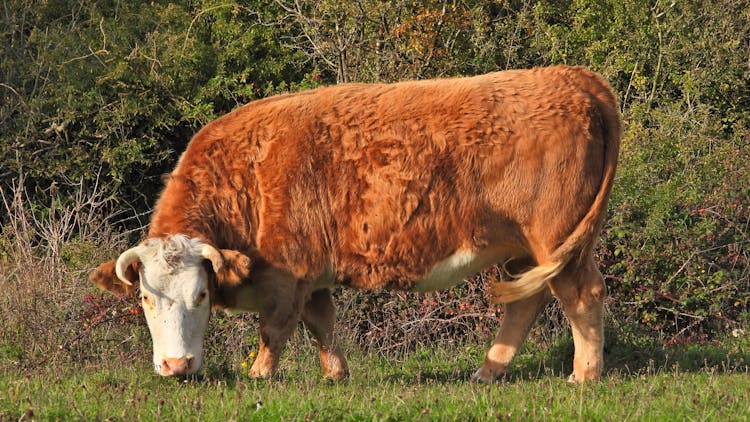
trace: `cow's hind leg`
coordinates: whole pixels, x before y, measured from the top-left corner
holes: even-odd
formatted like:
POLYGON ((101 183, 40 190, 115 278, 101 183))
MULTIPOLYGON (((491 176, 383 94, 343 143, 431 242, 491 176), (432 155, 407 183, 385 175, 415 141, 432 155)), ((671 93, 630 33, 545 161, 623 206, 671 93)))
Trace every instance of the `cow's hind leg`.
POLYGON ((303 311, 302 318, 305 325, 316 339, 318 343, 322 368, 324 377, 337 380, 345 378, 348 374, 348 369, 346 361, 343 355, 336 344, 334 331, 335 319, 335 307, 333 302, 331 293, 329 289, 324 289, 313 292, 303 311))
POLYGON ((599 379, 603 366, 603 306, 606 289, 602 276, 592 258, 588 257, 580 265, 574 266, 570 265, 564 272, 554 278, 551 283, 553 294, 560 300, 563 310, 571 325, 575 350, 574 354, 573 371, 569 378, 569 382, 580 382, 599 379))
POLYGON ((472 381, 491 382, 506 374, 513 358, 527 336, 532 325, 541 311, 550 299, 549 292, 547 289, 527 298, 506 304, 505 313, 502 324, 493 344, 487 353, 482 367, 472 376, 472 381))

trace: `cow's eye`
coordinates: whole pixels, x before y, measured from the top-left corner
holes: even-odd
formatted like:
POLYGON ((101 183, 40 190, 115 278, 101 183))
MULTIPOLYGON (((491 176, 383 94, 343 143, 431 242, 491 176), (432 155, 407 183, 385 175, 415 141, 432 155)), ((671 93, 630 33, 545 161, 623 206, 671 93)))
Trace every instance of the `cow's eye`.
POLYGON ((207 295, 207 292, 205 291, 201 291, 198 296, 196 302, 197 303, 199 304, 203 302, 207 295))
POLYGON ((150 300, 148 296, 146 295, 142 295, 141 298, 141 303, 142 305, 149 304, 150 302, 150 300))

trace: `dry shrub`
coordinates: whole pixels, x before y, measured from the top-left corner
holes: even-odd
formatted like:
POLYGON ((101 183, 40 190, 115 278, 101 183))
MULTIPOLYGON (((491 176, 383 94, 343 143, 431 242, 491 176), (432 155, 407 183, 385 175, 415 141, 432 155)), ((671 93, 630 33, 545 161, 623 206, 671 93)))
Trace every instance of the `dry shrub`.
MULTIPOLYGON (((464 283, 445 291, 426 293, 413 293, 390 291, 376 293, 346 289, 338 291, 338 327, 341 340, 346 344, 352 344, 366 352, 395 357, 422 348, 440 347, 451 348, 461 348, 467 345, 490 346, 503 319, 504 307, 490 303, 487 292, 487 285, 499 279, 509 279, 499 268, 495 266, 471 278, 464 283)), ((567 329, 567 323, 558 304, 554 300, 542 313, 531 334, 531 342, 548 344, 567 329)))
POLYGON ((484 290, 484 285, 489 282, 487 275, 481 275, 462 285, 446 291, 419 294, 394 291, 385 291, 377 293, 346 289, 340 290, 337 295, 339 330, 342 341, 356 345, 367 352, 374 352, 386 355, 399 355, 426 346, 460 346, 490 341, 496 331, 501 314, 497 307, 489 305, 484 290))
POLYGON ((4 293, 0 298, 0 366, 19 366, 27 368, 97 358, 104 349, 111 355, 109 344, 119 344, 121 351, 141 347, 136 343, 121 340, 136 337, 137 327, 133 301, 94 295, 87 276, 93 264, 109 259, 108 252, 124 247, 124 236, 115 232, 113 222, 119 215, 108 211, 110 203, 98 185, 89 188, 82 183, 71 183, 63 188, 68 191, 58 196, 54 185, 44 194, 51 199, 47 207, 38 207, 24 187, 22 176, 8 189, 0 189, 0 208, 7 216, 0 232, 0 288, 4 293))

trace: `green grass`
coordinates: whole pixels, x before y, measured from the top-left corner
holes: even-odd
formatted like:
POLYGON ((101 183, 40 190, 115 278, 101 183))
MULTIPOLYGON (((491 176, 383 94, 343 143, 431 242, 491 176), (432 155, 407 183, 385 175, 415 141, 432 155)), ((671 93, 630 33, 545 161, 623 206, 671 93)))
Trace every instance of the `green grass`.
MULTIPOLYGON (((202 375, 187 379, 160 378, 150 370, 147 357, 134 366, 114 362, 97 366, 66 368, 44 368, 34 371, 6 370, 0 378, 0 420, 17 420, 30 410, 38 420, 426 420, 644 420, 746 420, 750 414, 750 376, 744 363, 748 356, 714 346, 696 346, 675 350, 671 359, 664 353, 644 366, 631 370, 624 366, 610 368, 602 381, 581 386, 566 383, 563 371, 569 370, 539 353, 522 352, 509 381, 488 385, 473 384, 467 380, 481 358, 481 350, 472 346, 456 351, 422 349, 398 360, 369 355, 351 355, 352 376, 347 382, 337 383, 322 380, 316 357, 311 353, 286 354, 279 377, 271 381, 256 381, 231 368, 208 367, 202 375), (695 361, 693 354, 722 357, 715 361, 695 361)), ((558 353, 559 345, 544 354, 558 353)))

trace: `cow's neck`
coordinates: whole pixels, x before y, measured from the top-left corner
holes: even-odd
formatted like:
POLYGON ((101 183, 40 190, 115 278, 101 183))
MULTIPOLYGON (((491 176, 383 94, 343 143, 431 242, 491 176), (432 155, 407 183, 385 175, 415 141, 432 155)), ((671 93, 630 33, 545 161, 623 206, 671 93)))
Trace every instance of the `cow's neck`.
POLYGON ((220 248, 239 250, 245 252, 254 249, 254 242, 250 231, 254 213, 250 210, 239 209, 240 197, 247 194, 242 192, 224 192, 224 198, 216 196, 216 183, 213 181, 191 177, 174 173, 169 179, 153 214, 148 237, 163 237, 176 234, 183 234, 192 238, 199 238, 220 248), (227 206, 226 201, 234 201, 232 206, 227 206))

